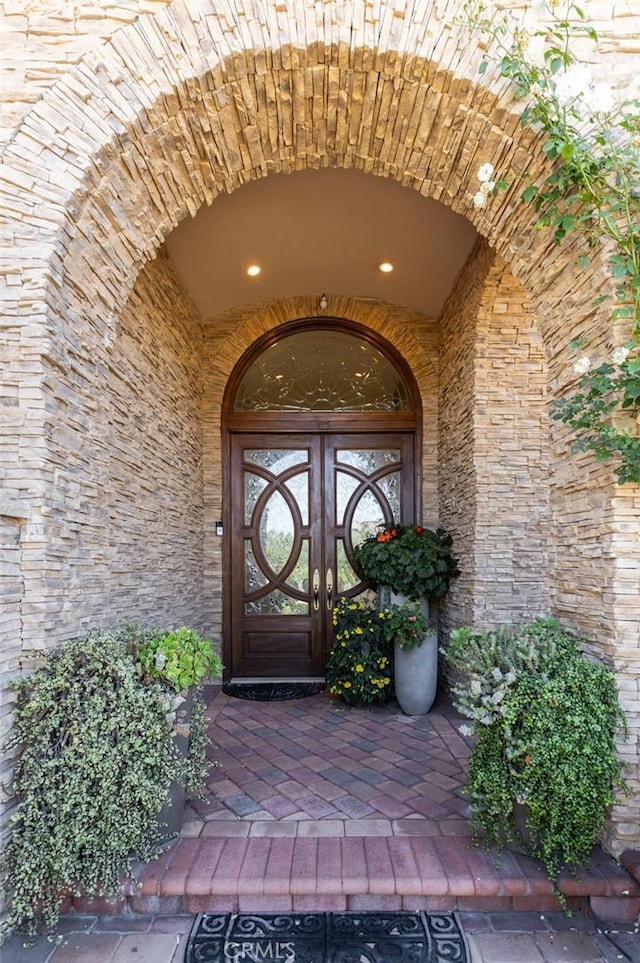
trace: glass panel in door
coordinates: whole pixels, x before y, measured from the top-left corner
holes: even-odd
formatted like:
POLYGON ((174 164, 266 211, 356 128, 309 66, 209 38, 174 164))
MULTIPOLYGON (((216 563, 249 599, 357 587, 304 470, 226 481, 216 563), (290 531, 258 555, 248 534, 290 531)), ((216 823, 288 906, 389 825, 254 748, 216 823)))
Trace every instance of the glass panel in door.
POLYGON ((360 580, 353 567, 353 546, 377 530, 379 526, 403 519, 412 520, 414 509, 412 473, 413 436, 409 433, 395 434, 380 434, 327 436, 325 440, 325 489, 328 493, 327 517, 325 525, 325 539, 328 564, 333 564, 335 590, 334 598, 344 595, 353 597, 368 589, 360 580))

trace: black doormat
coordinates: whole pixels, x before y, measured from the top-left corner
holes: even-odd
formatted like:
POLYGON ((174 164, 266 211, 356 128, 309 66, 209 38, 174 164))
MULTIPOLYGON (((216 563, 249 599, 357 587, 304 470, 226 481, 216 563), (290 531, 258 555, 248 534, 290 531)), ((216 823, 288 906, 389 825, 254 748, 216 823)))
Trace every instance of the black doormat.
POLYGON ((385 912, 312 913, 228 914, 205 913, 198 916, 188 940, 185 963, 316 963, 460 963, 470 963, 466 942, 455 915, 451 913, 385 912))
POLYGON ((299 699, 318 694, 325 689, 325 682, 311 683, 266 682, 262 683, 231 683, 223 683, 222 690, 227 696, 255 701, 277 701, 299 699))

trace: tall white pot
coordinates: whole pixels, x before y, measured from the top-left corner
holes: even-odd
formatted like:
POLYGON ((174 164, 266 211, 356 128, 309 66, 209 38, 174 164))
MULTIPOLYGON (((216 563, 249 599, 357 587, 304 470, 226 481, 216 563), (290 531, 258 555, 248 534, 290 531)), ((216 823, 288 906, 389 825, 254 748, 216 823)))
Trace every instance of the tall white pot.
MULTIPOLYGON (((402 711, 407 715, 414 716, 424 715, 429 711, 435 700, 437 690, 438 668, 438 641, 436 632, 429 630, 421 645, 405 651, 396 642, 394 646, 394 684, 396 697, 402 711)), ((388 587, 382 587, 379 593, 379 603, 382 608, 393 604, 401 605, 407 598, 403 595, 395 593, 388 587)), ((428 626, 429 623, 429 607, 427 599, 421 599, 421 607, 428 626)))

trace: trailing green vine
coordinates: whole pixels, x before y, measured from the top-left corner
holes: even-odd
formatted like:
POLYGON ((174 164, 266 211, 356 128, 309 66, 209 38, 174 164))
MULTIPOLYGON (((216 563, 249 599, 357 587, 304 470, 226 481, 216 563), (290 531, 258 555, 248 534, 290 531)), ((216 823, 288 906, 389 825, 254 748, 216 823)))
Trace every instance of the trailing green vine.
POLYGON ((180 765, 172 741, 172 725, 158 685, 142 686, 136 668, 118 639, 107 633, 96 631, 48 654, 42 667, 16 683, 17 697, 13 727, 6 749, 17 751, 14 778, 16 808, 11 818, 12 836, 2 856, 2 868, 7 879, 10 909, 6 927, 33 932, 41 917, 48 926, 55 926, 63 899, 70 895, 97 894, 113 897, 119 893, 121 873, 132 874, 132 859, 150 860, 155 854, 153 845, 159 837, 157 818, 172 780, 180 776, 180 765))
MULTIPOLYGON (((13 684, 17 694, 12 731, 4 748, 15 755, 13 786, 14 809, 10 819, 11 836, 0 857, 0 866, 10 904, 4 931, 15 929, 34 934, 41 921, 50 928, 56 925, 65 897, 90 895, 116 898, 122 895, 122 880, 133 875, 133 860, 149 861, 158 855, 157 845, 164 837, 159 817, 173 781, 184 782, 188 791, 199 789, 208 772, 205 702, 201 688, 195 689, 187 759, 179 758, 174 732, 176 710, 184 697, 175 690, 174 678, 147 674, 137 658, 148 644, 157 653, 156 639, 174 639, 176 633, 125 629, 111 632, 95 630, 46 654, 39 668, 13 684)), ((177 633, 185 641, 190 666, 194 647, 199 653, 211 651, 211 644, 185 628, 177 633)), ((180 660, 162 660, 158 670, 168 665, 179 668, 180 660)), ((199 658, 194 668, 198 681, 202 681, 199 658)), ((209 669, 220 662, 208 657, 209 669)))
POLYGON ((502 845, 518 836, 516 804, 525 804, 530 853, 542 861, 562 903, 566 902, 558 887, 558 877, 563 863, 573 870, 587 863, 618 790, 623 789, 622 765, 616 753, 616 734, 627 730, 613 672, 582 655, 578 640, 566 633, 554 619, 539 619, 529 625, 505 627, 479 634, 466 627, 452 632, 451 642, 443 654, 458 676, 453 688, 454 704, 473 724, 462 728, 463 733, 477 737, 469 762, 465 794, 469 798, 474 836, 484 835, 487 842, 502 845))
MULTIPOLYGON (((522 200, 534 205, 539 229, 550 228, 558 244, 572 231, 580 231, 586 247, 576 266, 585 270, 594 254, 604 250, 609 269, 609 289, 595 303, 610 302, 612 327, 627 326, 629 336, 604 360, 581 356, 574 367, 578 380, 574 393, 556 402, 551 417, 570 426, 578 434, 573 449, 592 452, 597 460, 613 459, 619 483, 640 482, 640 82, 636 74, 626 89, 618 93, 577 60, 571 48, 575 39, 597 41, 597 34, 578 5, 570 0, 552 0, 529 7, 521 21, 513 10, 494 13, 484 0, 474 0, 465 7, 465 23, 489 40, 489 48, 480 68, 483 74, 492 63, 511 82, 516 99, 522 103, 521 123, 543 132, 542 150, 550 164, 550 173, 539 183, 530 182, 522 192, 522 200)), ((494 166, 487 161, 478 171, 479 187, 474 197, 475 207, 484 208, 493 193, 507 184, 494 178, 494 166)), ((590 341, 588 332, 571 345, 584 350, 590 341)))

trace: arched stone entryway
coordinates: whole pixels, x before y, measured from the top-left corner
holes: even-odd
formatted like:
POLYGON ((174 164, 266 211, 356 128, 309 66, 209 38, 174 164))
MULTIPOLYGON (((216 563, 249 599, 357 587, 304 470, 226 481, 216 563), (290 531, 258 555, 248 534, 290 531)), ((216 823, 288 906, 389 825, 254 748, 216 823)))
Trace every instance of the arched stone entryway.
MULTIPOLYGON (((158 605, 155 585, 148 580, 149 550, 166 591, 163 612, 180 612, 175 600, 182 584, 190 586, 185 605, 210 626, 217 601, 204 608, 197 574, 207 532, 202 524, 220 497, 200 476, 201 325, 161 257, 149 264, 172 227, 205 203, 255 177, 308 167, 345 166, 388 177, 444 202, 473 221, 504 261, 479 250, 465 281, 465 308, 449 307, 442 324, 461 333, 444 344, 462 372, 474 371, 473 383, 454 393, 461 408, 456 422, 471 431, 470 457, 442 492, 439 517, 473 549, 463 602, 453 601, 454 618, 482 619, 482 590, 513 534, 509 528, 478 565, 478 524, 489 524, 492 490, 476 483, 491 460, 492 433, 483 432, 475 388, 487 357, 484 336, 509 288, 514 305, 519 291, 529 331, 534 309, 551 373, 545 384, 551 396, 572 378, 569 342, 588 319, 607 343, 606 321, 593 317, 592 300, 602 282, 596 266, 577 288, 572 268, 576 252, 553 248, 551 237, 534 231, 530 210, 518 202, 516 185, 480 213, 471 208, 476 166, 487 159, 512 172, 536 166, 532 135, 518 127, 519 114, 503 92, 482 85, 469 39, 432 5, 385 7, 380 19, 353 25, 340 4, 325 4, 320 20, 312 3, 297 6, 295 18, 273 3, 257 11, 202 1, 193 17, 189 5, 176 0, 122 28, 88 54, 33 107, 5 151, 5 171, 18 199, 14 247, 18 293, 9 308, 16 327, 8 361, 28 359, 30 384, 16 396, 21 415, 4 448, 19 470, 13 491, 29 521, 23 528, 23 645, 47 644, 109 615, 145 615, 158 605), (138 511, 160 473, 165 498, 150 520, 156 547, 148 549, 150 528, 138 511), (145 379, 127 379, 128 358, 139 356, 145 379), (139 340, 144 315, 159 341, 139 340), (163 303, 172 316, 158 329, 163 303), (171 395, 173 402, 158 414, 158 401, 171 395)), ((566 435, 555 429, 550 450, 550 609, 595 639, 599 651, 619 669, 627 707, 637 713, 637 613, 629 609, 638 587, 637 508, 631 486, 616 490, 609 469, 566 457, 566 435)), ((623 849, 639 824, 636 801, 620 817, 612 846, 623 849)), ((454 379, 443 381, 443 397, 452 398, 454 379)))

